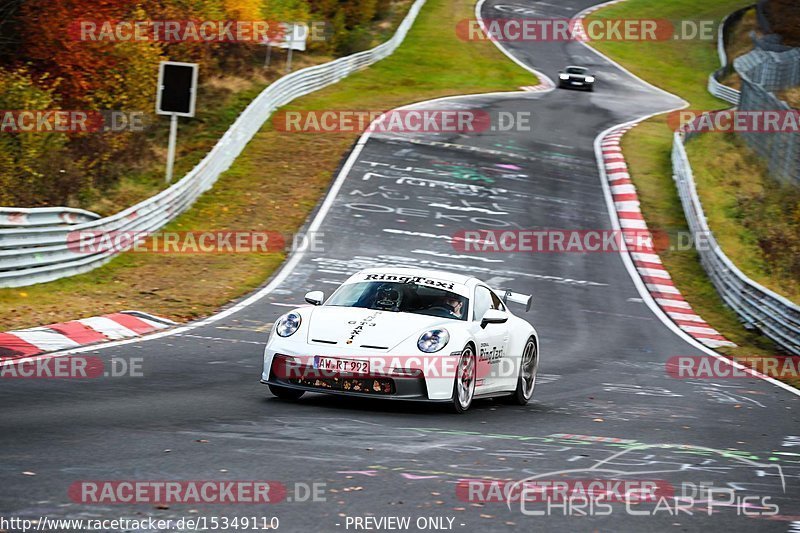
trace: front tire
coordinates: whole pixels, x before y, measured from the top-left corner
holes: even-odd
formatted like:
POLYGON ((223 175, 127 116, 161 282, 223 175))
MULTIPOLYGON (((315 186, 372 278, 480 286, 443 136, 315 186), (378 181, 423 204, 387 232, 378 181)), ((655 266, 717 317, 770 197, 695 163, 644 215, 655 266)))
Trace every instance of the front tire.
POLYGON ((453 412, 460 414, 466 412, 471 405, 474 396, 476 377, 476 359, 474 350, 471 344, 467 344, 462 351, 454 378, 454 382, 451 408, 453 412))
POLYGON ((520 360, 520 368, 516 390, 508 398, 509 402, 513 404, 522 406, 527 405, 533 394, 539 362, 537 344, 532 336, 527 342, 520 360))
POLYGON ((297 400, 304 395, 305 391, 293 389, 288 388, 274 385, 268 385, 270 391, 273 395, 282 400, 291 401, 297 400))

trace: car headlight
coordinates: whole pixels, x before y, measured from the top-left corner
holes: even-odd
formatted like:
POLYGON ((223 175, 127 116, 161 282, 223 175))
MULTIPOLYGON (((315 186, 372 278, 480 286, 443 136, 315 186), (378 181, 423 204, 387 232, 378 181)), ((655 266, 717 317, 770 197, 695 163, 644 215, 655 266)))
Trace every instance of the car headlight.
POLYGON ((569 78, 569 76, 570 75, 561 73, 560 75, 559 73, 559 79, 564 80, 570 79, 569 78))
POLYGON ((438 351, 445 347, 449 340, 449 332, 445 329, 434 329, 424 332, 419 338, 417 344, 420 351, 427 353, 433 353, 438 351))
POLYGON ((585 80, 587 83, 591 83, 595 81, 595 78, 592 76, 587 76, 586 75, 585 80))
POLYGON ((281 337, 288 337, 295 333, 301 324, 301 315, 296 312, 290 312, 279 319, 276 325, 276 333, 281 337))

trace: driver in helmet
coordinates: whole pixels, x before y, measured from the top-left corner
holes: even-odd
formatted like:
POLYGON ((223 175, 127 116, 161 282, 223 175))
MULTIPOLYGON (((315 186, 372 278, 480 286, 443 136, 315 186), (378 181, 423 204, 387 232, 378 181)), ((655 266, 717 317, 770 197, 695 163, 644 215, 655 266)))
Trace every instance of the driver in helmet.
POLYGON ((451 294, 445 294, 433 307, 442 307, 448 310, 451 318, 461 319, 463 304, 459 298, 451 294))

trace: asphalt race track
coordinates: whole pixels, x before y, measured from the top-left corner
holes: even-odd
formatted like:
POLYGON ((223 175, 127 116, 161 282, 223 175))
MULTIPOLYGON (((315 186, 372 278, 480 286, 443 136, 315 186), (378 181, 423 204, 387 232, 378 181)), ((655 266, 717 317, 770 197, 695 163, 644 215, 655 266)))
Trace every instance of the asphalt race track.
MULTIPOLYGON (((459 230, 502 228, 610 229, 611 224, 592 145, 597 135, 615 124, 680 106, 680 101, 645 85, 577 43, 510 43, 507 49, 521 61, 553 78, 566 63, 591 66, 599 80, 594 93, 564 90, 469 97, 424 106, 532 113, 533 132, 486 132, 470 135, 372 135, 359 153, 321 223, 325 253, 306 252, 274 291, 221 319, 179 333, 92 351, 105 359, 141 357, 144 376, 87 380, 9 380, 2 383, 0 515, 9 516, 89 517, 278 516, 283 531, 346 531, 346 517, 396 516, 423 517, 453 518, 452 529, 467 531, 640 531, 644 530, 789 531, 800 517, 800 436, 800 397, 760 379, 678 380, 667 375, 664 362, 673 355, 703 355, 661 322, 643 301, 618 253, 475 254, 458 252, 447 239, 459 230), (295 404, 278 401, 259 382, 262 350, 269 324, 312 289, 330 292, 351 273, 363 267, 384 265, 422 266, 475 274, 495 285, 534 295, 534 307, 528 315, 542 337, 540 374, 533 401, 524 409, 489 400, 478 401, 460 417, 426 405, 308 395, 295 404), (635 516, 619 502, 610 515, 557 508, 542 516, 529 516, 535 505, 464 502, 455 493, 459 479, 558 479, 564 469, 581 479, 598 478, 597 467, 620 471, 614 477, 666 480, 679 494, 682 488, 704 484, 735 489, 738 496, 756 496, 745 505, 715 505, 710 513, 698 500, 690 513, 653 512, 653 504, 634 505, 635 516), (276 480, 291 488, 296 483, 326 483, 325 501, 279 503, 266 507, 247 505, 94 505, 71 502, 67 490, 74 481, 87 480, 276 480), (475 194, 465 195, 453 183, 478 184, 475 194), (764 516, 769 503, 779 506, 778 515, 764 516)), ((572 0, 556 3, 490 0, 481 8, 486 19, 516 16, 569 17, 593 3, 572 0), (527 10, 509 14, 509 5, 527 10)))

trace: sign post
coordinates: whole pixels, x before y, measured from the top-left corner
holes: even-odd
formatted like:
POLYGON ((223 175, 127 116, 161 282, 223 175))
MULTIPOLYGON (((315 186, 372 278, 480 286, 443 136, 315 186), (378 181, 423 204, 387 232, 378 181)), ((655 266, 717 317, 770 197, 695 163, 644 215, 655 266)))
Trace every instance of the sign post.
POLYGON ((266 46, 267 46, 267 50, 264 65, 263 69, 269 67, 271 59, 272 43, 269 41, 267 41, 266 46))
POLYGON ((306 51, 306 42, 309 30, 307 25, 303 23, 281 23, 282 31, 274 36, 268 36, 263 39, 261 44, 267 46, 267 50, 264 65, 264 69, 270 65, 272 48, 273 46, 287 50, 285 69, 286 74, 292 71, 293 50, 306 51))
POLYGON ((167 158, 165 179, 166 183, 170 183, 172 179, 177 137, 178 117, 176 114, 172 114, 170 118, 170 132, 169 136, 167 158))
POLYGON ((196 94, 198 71, 198 65, 194 63, 164 61, 159 63, 159 70, 156 105, 156 114, 170 116, 170 128, 165 179, 166 183, 171 183, 176 149, 178 116, 193 117, 195 112, 196 94))
POLYGON ((288 48, 286 66, 286 72, 287 74, 291 72, 293 46, 294 31, 295 25, 291 25, 287 37, 287 44, 288 48))

